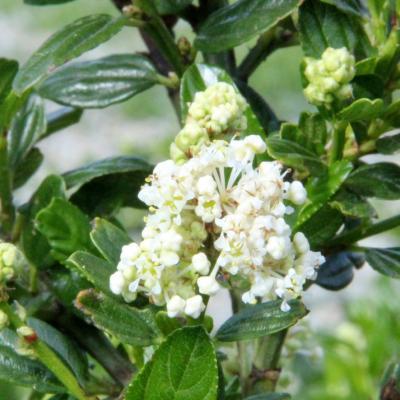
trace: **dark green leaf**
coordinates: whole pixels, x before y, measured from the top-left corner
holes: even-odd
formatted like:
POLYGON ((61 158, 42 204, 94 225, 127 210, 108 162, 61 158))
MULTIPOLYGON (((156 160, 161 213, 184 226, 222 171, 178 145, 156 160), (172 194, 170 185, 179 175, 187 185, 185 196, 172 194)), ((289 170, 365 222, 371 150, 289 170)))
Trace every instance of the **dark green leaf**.
POLYGON ((17 167, 15 173, 13 177, 13 188, 16 189, 24 185, 28 180, 37 170, 40 166, 43 160, 43 155, 40 150, 36 146, 30 150, 17 167))
POLYGON ((174 14, 178 13, 178 12, 183 10, 186 7, 191 4, 193 0, 154 0, 154 4, 159 14, 163 15, 174 14))
POLYGON ((371 267, 380 273, 384 275, 388 276, 392 278, 400 279, 400 247, 394 247, 392 248, 367 248, 365 252, 366 260, 371 267))
POLYGON ((215 400, 217 395, 218 376, 216 356, 211 340, 202 327, 187 327, 174 332, 158 349, 151 360, 134 380, 128 388, 125 400, 154 400, 158 399, 179 400, 183 399, 198 400, 215 400))
POLYGON ((122 247, 132 242, 128 234, 114 225, 104 219, 96 218, 94 224, 94 228, 91 233, 90 236, 93 243, 102 256, 112 264, 117 265, 119 261, 122 247))
POLYGON ((352 122, 353 121, 365 120, 369 121, 378 117, 382 113, 384 105, 382 100, 380 99, 371 100, 367 98, 363 98, 355 101, 350 105, 340 111, 338 117, 346 121, 352 122))
POLYGON ((48 206, 40 211, 36 217, 36 227, 47 239, 52 249, 52 254, 58 261, 64 261, 74 252, 80 250, 89 249, 92 247, 89 236, 90 230, 90 225, 87 216, 81 212, 78 208, 66 200, 59 198, 54 198, 48 206))
POLYGON ((365 259, 362 254, 349 252, 343 251, 345 252, 340 252, 327 257, 326 262, 319 267, 316 283, 323 288, 331 290, 339 290, 347 286, 352 281, 354 274, 353 272, 354 268, 360 268, 364 263, 365 259))
POLYGON ((169 317, 166 311, 159 311, 156 315, 156 322, 158 327, 165 337, 166 336, 167 336, 177 329, 182 328, 183 324, 181 320, 177 318, 173 318, 169 317))
POLYGON ((362 16, 360 17, 368 16, 368 9, 366 8, 363 0, 321 0, 324 2, 332 5, 336 7, 340 10, 348 14, 353 15, 357 17, 362 16))
POLYGON ((36 5, 40 6, 45 5, 55 5, 70 2, 75 0, 24 0, 24 3, 31 5, 36 5))
POLYGON ((268 393, 264 394, 260 394, 248 397, 247 396, 245 400, 290 400, 291 398, 291 396, 289 394, 285 393, 268 393))
POLYGON ((340 11, 335 7, 316 0, 306 0, 300 8, 299 19, 299 27, 301 38, 301 44, 306 55, 317 58, 319 58, 327 47, 339 48, 344 47, 352 51, 356 45, 357 39, 354 23, 348 16, 340 11))
POLYGON ((309 171, 318 175, 324 173, 326 167, 322 161, 318 158, 316 154, 308 150, 295 142, 279 138, 280 137, 271 137, 266 140, 267 146, 267 150, 270 156, 286 165, 301 171, 309 171))
POLYGON ((104 295, 90 289, 79 293, 75 304, 79 309, 89 315, 94 322, 99 328, 108 332, 124 343, 140 346, 145 346, 153 344, 158 334, 152 313, 148 310, 139 310, 124 304, 122 304, 104 295))
POLYGON ((89 253, 81 251, 77 251, 68 258, 67 263, 72 266, 76 268, 81 274, 83 276, 97 288, 103 292, 111 296, 114 296, 110 290, 109 279, 111 274, 115 272, 116 270, 115 266, 107 261, 101 258, 95 256, 89 253))
MULTIPOLYGON (((207 87, 219 82, 226 82, 235 86, 235 84, 229 75, 222 69, 218 67, 201 64, 194 64, 185 71, 181 81, 180 94, 180 100, 182 119, 183 124, 186 120, 189 104, 193 101, 195 94, 199 91, 204 91, 207 87)), ((255 114, 253 112, 250 107, 247 107, 244 113, 247 119, 247 128, 244 133, 252 134, 263 132, 263 129, 255 114)))
POLYGON ((120 54, 106 57, 97 60, 80 62, 62 67, 43 82, 39 89, 41 96, 59 103, 69 106, 84 108, 102 108, 128 99, 154 85, 157 81, 157 72, 147 57, 141 55, 127 54, 120 54))
POLYGON ((375 197, 390 200, 394 200, 400 198, 400 168, 397 164, 382 162, 381 163, 369 164, 361 166, 352 173, 346 181, 346 186, 360 195, 368 197, 375 197))
POLYGON ((295 226, 295 230, 302 230, 302 225, 307 221, 319 210, 324 206, 333 195, 337 192, 352 170, 352 164, 346 160, 337 161, 329 166, 326 173, 318 177, 310 178, 306 186, 308 198, 308 202, 303 206, 298 215, 295 226))
POLYGON ((4 381, 17 386, 25 386, 31 388, 40 393, 61 393, 65 391, 65 388, 60 384, 52 373, 40 363, 23 356, 21 356, 16 353, 9 347, 4 345, 0 345, 0 380, 4 381))
POLYGON ((36 333, 40 339, 53 349, 70 368, 78 379, 81 385, 85 383, 88 377, 88 361, 86 356, 72 340, 47 323, 35 318, 28 318, 28 324, 36 333))
POLYGON ((329 204, 334 208, 338 210, 344 215, 348 217, 355 218, 367 219, 372 218, 377 216, 375 209, 372 206, 367 200, 353 192, 350 191, 343 188, 333 197, 329 204))
POLYGON ((325 243, 327 243, 337 232, 343 223, 343 217, 339 211, 327 205, 325 205, 314 214, 304 223, 297 229, 304 233, 308 239, 312 248, 317 249, 325 243))
POLYGON ((33 222, 39 211, 48 206, 54 197, 65 198, 65 184, 61 177, 54 175, 50 175, 43 181, 28 203, 21 207, 20 211, 25 217, 22 229, 21 238, 22 247, 25 255, 32 264, 39 268, 49 266, 54 260, 49 254, 51 249, 46 237, 39 232, 35 227, 33 222))
POLYGON ((45 133, 41 137, 41 139, 50 135, 53 133, 63 129, 80 121, 81 115, 82 117, 83 110, 68 107, 64 107, 51 113, 47 115, 47 129, 45 133))
POLYGON ((399 151, 400 149, 400 133, 397 133, 399 134, 390 135, 379 138, 376 142, 376 147, 379 153, 384 154, 393 154, 399 151))
POLYGON ((372 100, 383 96, 384 90, 384 83, 382 79, 376 75, 372 74, 368 74, 366 75, 357 76, 352 80, 353 93, 353 97, 357 99, 367 98, 372 100))
POLYGON ((0 58, 0 105, 4 101, 10 92, 12 87, 12 82, 18 70, 18 64, 16 61, 3 58, 0 58))
POLYGON ((387 122, 392 126, 398 128, 396 127, 400 127, 400 100, 397 100, 390 104, 386 110, 383 115, 383 119, 387 122))
POLYGON ((20 94, 38 83, 49 75, 56 68, 68 61, 79 56, 85 52, 96 47, 109 39, 121 30, 125 23, 125 17, 113 18, 108 15, 99 14, 97 15, 90 15, 79 19, 61 29, 54 34, 32 55, 24 66, 20 70, 16 76, 13 85, 15 91, 20 94))
POLYGON ((36 141, 46 130, 46 122, 43 102, 41 98, 35 95, 31 95, 22 108, 13 119, 8 138, 9 152, 9 163, 11 168, 15 169, 20 161, 25 157, 36 141))
POLYGON ((209 16, 205 22, 201 25, 198 35, 195 41, 195 46, 200 50, 206 52, 217 52, 234 47, 249 40, 254 36, 259 34, 269 29, 296 10, 301 0, 239 0, 233 4, 221 8, 209 16))
POLYGON ((253 339, 269 335, 283 330, 295 324, 300 319, 304 317, 307 313, 305 306, 298 300, 292 300, 288 302, 291 308, 287 313, 281 310, 282 299, 247 307, 227 320, 217 331, 216 338, 222 341, 232 341, 253 339))

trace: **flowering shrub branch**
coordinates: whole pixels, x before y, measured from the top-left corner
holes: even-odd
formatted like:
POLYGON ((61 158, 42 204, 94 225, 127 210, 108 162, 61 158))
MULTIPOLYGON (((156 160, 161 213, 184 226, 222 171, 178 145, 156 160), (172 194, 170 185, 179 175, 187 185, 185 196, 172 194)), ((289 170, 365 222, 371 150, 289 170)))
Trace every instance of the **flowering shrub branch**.
MULTIPOLYGON (((315 284, 332 291, 346 287, 364 264, 391 278, 400 278, 400 247, 376 248, 361 246, 356 242, 400 226, 399 214, 381 221, 369 198, 377 198, 388 201, 400 199, 400 166, 384 158, 400 150, 400 104, 394 93, 399 86, 399 10, 389 1, 377 2, 309 0, 265 1, 113 0, 119 15, 92 14, 74 21, 55 33, 20 67, 16 61, 0 58, 0 379, 32 389, 32 399, 120 399, 261 400, 290 398, 281 375, 281 367, 295 351, 307 349, 307 339, 296 340, 296 327, 306 327, 306 291, 315 284), (85 109, 103 108, 126 100, 156 85, 164 86, 182 124, 170 145, 170 158, 154 166, 132 155, 99 160, 60 175, 48 175, 33 192, 27 204, 19 204, 14 191, 26 184, 43 162, 38 142, 78 122, 85 109), (304 58, 298 69, 305 99, 314 107, 313 112, 299 112, 298 122, 282 121, 252 84, 251 75, 275 51, 300 44, 304 58), (148 52, 116 54, 90 61, 71 61, 122 31, 141 33, 148 52), (140 239, 134 242, 117 216, 121 207, 147 209, 140 239), (223 292, 230 294, 233 314, 218 328, 208 310, 209 301, 218 302, 223 292), (194 40, 176 36, 176 23, 183 18, 194 32, 194 40), (253 39, 257 40, 241 60, 237 47, 253 39), (47 114, 46 99, 60 105, 57 111, 47 114), (380 154, 378 163, 363 156, 380 154)), ((380 391, 383 400, 399 394, 398 365, 394 364, 380 391)), ((54 0, 25 0, 32 5, 54 4, 54 0)), ((321 356, 317 348, 306 352, 311 358, 321 356)))

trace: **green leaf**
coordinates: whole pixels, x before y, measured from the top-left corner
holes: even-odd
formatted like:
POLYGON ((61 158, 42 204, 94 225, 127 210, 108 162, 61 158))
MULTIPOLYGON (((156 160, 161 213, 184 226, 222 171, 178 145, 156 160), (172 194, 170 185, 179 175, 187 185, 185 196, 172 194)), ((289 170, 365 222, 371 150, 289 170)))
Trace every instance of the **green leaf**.
POLYGON ((202 327, 187 327, 174 332, 158 349, 151 360, 129 386, 125 396, 125 400, 154 400, 158 399, 179 400, 187 399, 194 400, 216 400, 218 380, 217 362, 215 352, 211 341, 202 327))
POLYGON ((59 261, 64 261, 73 253, 78 250, 91 249, 92 246, 89 238, 90 228, 89 220, 86 215, 81 212, 78 208, 66 200, 59 198, 54 198, 48 206, 40 211, 36 217, 36 227, 47 239, 52 249, 52 255, 59 261))
POLYGON ((96 218, 94 224, 94 228, 90 235, 92 242, 101 255, 107 260, 114 265, 117 265, 119 261, 122 247, 132 242, 132 240, 127 233, 117 227, 104 219, 96 218))
POLYGON ((76 108, 64 107, 47 115, 47 128, 46 132, 42 135, 40 139, 48 136, 55 132, 56 132, 79 122, 81 117, 84 111, 76 108))
POLYGON ((65 184, 61 177, 54 175, 50 175, 43 181, 27 204, 21 207, 20 211, 24 216, 24 220, 21 235, 21 242, 24 253, 28 260, 34 265, 39 268, 43 268, 48 266, 54 261, 50 254, 51 248, 46 237, 37 230, 34 225, 34 221, 39 211, 48 206, 54 197, 65 198, 65 184))
POLYGON ((68 65, 51 74, 38 89, 41 96, 64 105, 83 108, 101 108, 124 101, 141 92, 148 89, 157 82, 157 72, 147 57, 141 55, 125 54, 118 54, 91 61, 85 61, 68 65))
POLYGON ((315 174, 322 174, 326 169, 325 164, 318 158, 316 154, 293 141, 282 139, 273 135, 266 140, 268 154, 275 159, 280 161, 284 164, 300 171, 309 171, 315 174))
POLYGON ((302 47, 306 55, 317 58, 319 58, 327 47, 339 48, 344 47, 352 51, 357 43, 357 35, 355 31, 355 22, 335 7, 316 0, 308 0, 300 7, 299 18, 299 28, 302 47))
POLYGON ((369 99, 373 100, 377 98, 382 97, 384 92, 384 83, 382 79, 378 76, 373 74, 369 74, 365 75, 357 76, 352 80, 353 93, 353 97, 357 99, 369 98, 369 99))
POLYGON ((75 0, 24 0, 24 2, 25 4, 41 6, 44 5, 55 5, 70 2, 75 0))
POLYGON ((260 394, 248 397, 247 396, 245 400, 290 400, 291 398, 291 396, 287 393, 268 393, 264 394, 260 394))
POLYGON ((385 397, 389 399, 400 395, 400 363, 396 362, 391 362, 386 369, 381 383, 381 398, 385 398, 385 397))
POLYGON ((318 249, 332 238, 333 238, 343 223, 343 216, 337 209, 333 208, 326 204, 301 225, 297 230, 303 232, 309 241, 310 244, 313 249, 318 249), (329 224, 325 222, 329 220, 329 224))
POLYGON ((97 15, 90 15, 79 19, 61 29, 54 34, 31 56, 23 67, 19 71, 15 78, 13 85, 15 91, 20 94, 44 79, 56 68, 67 62, 96 47, 109 39, 120 31, 124 25, 126 20, 124 17, 114 18, 108 15, 99 14, 97 15))
POLYGON ((350 15, 352 15, 356 17, 364 17, 368 16, 368 10, 365 6, 364 2, 361 0, 321 0, 325 3, 330 4, 336 7, 340 10, 350 15))
POLYGON ((233 341, 254 339, 272 334, 283 330, 293 325, 307 314, 307 310, 303 304, 298 300, 292 300, 288 302, 291 308, 287 313, 281 310, 282 300, 276 300, 247 307, 230 318, 220 327, 216 334, 216 338, 221 341, 233 341))
POLYGON ((353 218, 369 219, 377 216, 376 212, 372 205, 365 199, 361 196, 344 188, 342 188, 332 199, 329 203, 331 207, 335 208, 341 212, 345 216, 353 218))
POLYGON ((399 100, 392 102, 387 108, 384 113, 382 118, 392 126, 396 128, 400 126, 400 100, 399 100))
POLYGON ((209 16, 201 26, 197 37, 195 41, 195 46, 200 50, 206 52, 217 52, 234 47, 249 40, 253 37, 271 28, 294 11, 301 4, 300 0, 239 0, 233 4, 221 8, 209 16))
POLYGON ((40 150, 36 146, 30 150, 17 167, 15 173, 13 177, 13 188, 16 189, 24 185, 29 179, 38 169, 42 163, 43 159, 43 155, 40 150))
POLYGON ((116 269, 114 265, 103 259, 83 251, 77 251, 70 256, 66 262, 76 268, 81 274, 83 276, 97 288, 103 292, 113 297, 115 296, 110 290, 109 281, 110 275, 116 271, 116 269))
POLYGON ((86 356, 72 340, 47 323, 35 318, 28 318, 28 325, 33 328, 39 338, 55 351, 59 356, 69 367, 78 379, 81 385, 85 383, 88 377, 88 361, 86 356))
POLYGON ((185 8, 192 3, 193 0, 154 0, 154 4, 159 14, 163 15, 174 14, 175 14, 181 11, 185 8))
POLYGON ((349 177, 346 181, 346 186, 360 195, 368 197, 375 197, 388 200, 395 200, 400 198, 400 167, 392 163, 382 162, 380 163, 370 164, 364 165, 356 169, 349 177))
MULTIPOLYGON (((181 108, 182 122, 185 123, 189 106, 189 105, 193 100, 196 93, 200 91, 204 91, 207 87, 219 82, 225 82, 235 86, 235 84, 227 72, 220 68, 215 66, 211 66, 204 64, 194 64, 188 68, 183 75, 180 88, 180 104, 181 108)), ((262 133, 263 129, 257 118, 249 106, 248 106, 244 113, 247 119, 247 128, 244 132, 248 134, 262 133)))
POLYGON ((376 141, 376 147, 379 153, 384 154, 393 154, 399 151, 400 149, 400 133, 392 135, 381 137, 376 141))
POLYGON ((302 225, 312 217, 317 211, 321 209, 338 190, 349 175, 353 167, 351 163, 345 160, 337 161, 330 165, 325 174, 318 177, 311 177, 306 186, 308 198, 307 202, 301 209, 297 217, 295 226, 295 230, 302 230, 302 225))
POLYGON ((52 373, 40 363, 23 356, 17 354, 9 347, 2 344, 0 346, 0 380, 18 386, 25 386, 31 388, 40 393, 61 393, 65 392, 65 388, 61 385, 52 373))
POLYGON ((366 260, 371 267, 378 272, 384 275, 388 276, 392 278, 400 279, 400 247, 394 247, 392 248, 367 248, 365 251, 366 260))
POLYGON ((362 120, 366 120, 369 121, 378 117, 382 112, 384 107, 382 99, 371 100, 367 98, 363 98, 355 101, 350 105, 340 111, 338 115, 339 118, 350 122, 362 120))
POLYGON ((4 101, 10 92, 12 87, 12 82, 18 70, 18 62, 13 60, 9 60, 4 58, 0 58, 0 105, 4 101))
POLYGON ((151 310, 139 310, 124 304, 122 304, 105 295, 90 289, 79 293, 76 302, 76 307, 91 317, 98 328, 106 331, 115 336, 117 339, 126 344, 131 344, 137 346, 147 346, 153 344, 157 338, 158 332, 151 310))
POLYGON ((41 98, 35 95, 31 95, 26 102, 21 110, 16 115, 12 122, 8 138, 8 147, 10 168, 15 169, 17 166, 27 154, 37 140, 46 130, 46 122, 43 102, 41 98))
POLYGON ((315 283, 326 289, 333 290, 338 290, 342 289, 352 282, 354 274, 354 268, 359 268, 365 263, 365 257, 358 253, 344 251, 342 252, 336 253, 327 257, 325 263, 320 266, 318 270, 318 274, 315 283))

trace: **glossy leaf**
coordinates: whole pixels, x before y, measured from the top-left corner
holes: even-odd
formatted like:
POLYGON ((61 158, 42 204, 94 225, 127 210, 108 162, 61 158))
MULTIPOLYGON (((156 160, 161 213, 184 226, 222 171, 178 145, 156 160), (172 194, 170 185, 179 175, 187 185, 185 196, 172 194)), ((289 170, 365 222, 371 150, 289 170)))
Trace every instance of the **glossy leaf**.
POLYGON ((327 257, 325 263, 319 267, 316 282, 318 285, 326 289, 333 290, 339 290, 351 283, 354 275, 354 268, 359 268, 364 264, 365 258, 362 254, 343 251, 327 257))
POLYGON ((13 184, 14 190, 24 185, 29 179, 38 169, 42 163, 43 159, 43 155, 37 147, 33 147, 27 154, 17 167, 15 173, 13 177, 13 184))
POLYGON ((157 72, 147 57, 141 55, 127 54, 118 54, 91 61, 85 61, 68 65, 61 68, 49 77, 38 89, 41 96, 67 106, 83 108, 102 108, 125 100, 153 86, 157 81, 157 72))
POLYGON ((232 4, 221 8, 209 16, 201 26, 197 37, 195 41, 195 46, 200 50, 206 52, 217 52, 234 47, 249 40, 254 36, 259 34, 269 29, 296 10, 300 3, 299 0, 240 0, 232 4))
POLYGON ((350 50, 354 49, 357 39, 353 21, 348 16, 332 6, 321 2, 317 0, 306 0, 300 8, 299 17, 299 27, 301 42, 305 54, 312 57, 319 58, 327 47, 339 48, 344 47, 350 50))
POLYGON ((344 215, 353 218, 369 219, 377 216, 376 212, 372 205, 365 199, 363 197, 343 188, 333 197, 329 204, 334 208, 338 210, 344 215))
POLYGON ((366 259, 369 265, 374 269, 380 273, 389 277, 394 278, 400 279, 400 247, 394 247, 392 248, 367 248, 365 252, 366 259))
POLYGON ((3 102, 10 92, 12 87, 12 82, 18 70, 18 64, 16 61, 3 58, 0 58, 0 104, 3 102))
POLYGON ((328 4, 330 4, 336 7, 340 10, 350 15, 352 15, 356 17, 364 17, 368 16, 368 10, 365 6, 363 0, 321 0, 324 2, 328 4))
POLYGON ((245 400, 290 400, 291 398, 291 396, 287 393, 268 393, 264 394, 260 394, 248 397, 247 396, 245 400))
POLYGON ((75 0, 24 0, 24 3, 31 5, 43 6, 44 5, 54 5, 71 2, 75 0))
POLYGON ((295 142, 279 138, 279 137, 274 136, 266 139, 267 149, 270 156, 286 165, 301 171, 309 171, 316 174, 324 173, 326 167, 316 154, 300 145, 295 142))
POLYGON ((61 393, 65 391, 65 388, 60 384, 52 373, 40 363, 23 356, 17 354, 10 348, 0 343, 0 380, 18 386, 25 386, 31 388, 40 393, 61 393))
POLYGON ((384 154, 393 154, 399 151, 400 151, 400 133, 398 133, 393 135, 381 137, 376 141, 376 147, 379 153, 384 154))
POLYGON ((110 286, 109 281, 110 275, 116 271, 116 267, 112 264, 105 260, 83 251, 77 251, 70 256, 66 262, 76 268, 81 274, 84 277, 97 288, 108 295, 114 296, 110 290, 110 286))
POLYGON ((41 137, 41 139, 50 135, 53 133, 68 127, 79 122, 83 112, 83 110, 75 108, 65 107, 50 113, 46 116, 47 120, 47 129, 45 133, 41 137))
POLYGON ((84 384, 88 377, 88 361, 86 356, 72 340, 47 323, 35 318, 29 318, 27 322, 30 327, 34 329, 39 338, 55 351, 59 356, 69 367, 82 385, 84 384))
POLYGON ((346 186, 360 195, 368 197, 375 197, 390 200, 394 200, 400 198, 400 167, 394 163, 380 162, 382 163, 367 164, 360 167, 353 172, 346 181, 346 186))
POLYGON ((307 310, 303 304, 298 300, 291 300, 289 304, 291 308, 287 313, 281 310, 282 300, 277 300, 247 307, 230 318, 220 327, 216 334, 216 338, 221 341, 232 341, 253 339, 269 335, 283 330, 293 325, 307 314, 307 310))
POLYGON ((24 216, 24 222, 22 227, 21 238, 22 247, 25 255, 32 264, 39 268, 43 268, 48 266, 54 261, 50 254, 51 248, 46 237, 39 232, 34 225, 34 220, 39 212, 41 210, 48 206, 53 198, 65 198, 65 184, 61 177, 54 175, 50 175, 43 181, 27 204, 21 207, 20 211, 24 216))
MULTIPOLYGON (((185 122, 187 115, 189 104, 193 101, 195 94, 199 91, 204 91, 207 87, 219 82, 226 82, 235 86, 235 84, 229 75, 221 68, 204 64, 194 64, 185 71, 181 81, 180 92, 180 102, 182 117, 182 122, 185 122)), ((244 113, 247 119, 247 128, 244 132, 249 134, 262 133, 263 129, 260 123, 250 107, 247 107, 244 113)))
POLYGON ((98 218, 95 218, 94 227, 90 235, 92 242, 103 257, 114 265, 117 265, 119 261, 122 247, 132 242, 128 234, 106 220, 98 218))
POLYGON ((54 198, 48 206, 40 211, 36 217, 36 227, 47 239, 52 249, 51 253, 57 260, 64 261, 74 252, 78 250, 89 249, 92 247, 89 237, 90 229, 89 221, 86 215, 81 212, 78 208, 66 200, 59 198, 54 198))
POLYGON ((371 100, 366 98, 355 100, 351 105, 350 105, 340 111, 338 117, 346 121, 353 122, 353 121, 366 120, 368 121, 376 118, 382 113, 384 105, 382 100, 380 99, 371 100))
POLYGON ((125 400, 154 400, 158 399, 179 400, 187 399, 194 400, 216 400, 218 380, 217 362, 215 352, 211 341, 202 327, 187 327, 174 332, 158 349, 151 360, 129 386, 125 396, 125 400))
POLYGON ((193 2, 193 0, 154 0, 154 4, 159 14, 163 15, 174 14, 175 14, 181 11, 193 2))
POLYGON ((108 332, 124 343, 139 346, 147 346, 153 344, 157 337, 158 333, 152 313, 148 310, 139 310, 124 304, 122 304, 103 294, 98 293, 90 289, 79 293, 76 301, 76 305, 80 310, 89 315, 98 328, 108 332))
POLYGON ((298 215, 295 226, 295 230, 302 230, 301 226, 326 204, 331 197, 337 192, 350 173, 353 167, 351 163, 345 160, 341 160, 334 163, 327 169, 327 173, 317 177, 310 178, 310 179, 306 186, 308 199, 308 202, 303 206, 298 215))
POLYGON ((113 18, 108 15, 99 14, 97 15, 93 14, 79 19, 61 29, 54 34, 31 56, 23 67, 19 71, 14 81, 13 86, 15 91, 20 94, 38 83, 49 75, 52 71, 66 62, 79 56, 85 52, 94 48, 106 41, 119 32, 125 23, 125 17, 113 18))
POLYGON ((25 157, 36 141, 46 130, 46 122, 43 102, 41 98, 35 95, 31 95, 22 108, 13 119, 8 138, 9 146, 9 163, 11 168, 15 169, 19 163, 25 157))

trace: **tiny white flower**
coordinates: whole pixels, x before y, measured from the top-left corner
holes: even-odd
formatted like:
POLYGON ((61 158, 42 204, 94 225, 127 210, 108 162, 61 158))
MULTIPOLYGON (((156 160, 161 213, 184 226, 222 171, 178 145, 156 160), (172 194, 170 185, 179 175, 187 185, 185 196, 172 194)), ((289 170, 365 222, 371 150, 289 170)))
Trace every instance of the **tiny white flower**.
POLYGON ((177 295, 174 295, 167 303, 167 311, 169 318, 173 318, 183 313, 185 309, 186 303, 184 299, 177 295))
POLYGON ((266 249, 268 254, 270 254, 272 258, 276 260, 280 260, 287 256, 288 255, 289 245, 287 237, 277 236, 272 236, 268 241, 266 249))
POLYGON ((306 253, 310 250, 310 246, 308 241, 304 234, 302 232, 298 232, 294 235, 293 239, 293 243, 297 251, 302 254, 305 253, 306 253))
POLYGON ((114 272, 110 277, 110 288, 111 292, 117 295, 121 294, 123 290, 125 285, 125 281, 123 273, 119 271, 114 272))
POLYGON ((207 257, 205 253, 201 252, 199 252, 192 257, 192 264, 195 271, 202 275, 206 275, 209 273, 211 264, 207 257))
POLYGON ((221 288, 219 284, 215 279, 214 277, 208 276, 203 276, 198 278, 197 283, 199 290, 200 293, 205 295, 214 296, 220 289, 221 288))
POLYGON ((288 197, 290 201, 297 205, 303 205, 307 198, 307 193, 303 185, 300 181, 293 181, 290 185, 288 193, 288 197))
POLYGON ((196 295, 186 300, 185 311, 184 309, 185 314, 195 319, 197 319, 204 310, 205 308, 202 297, 200 295, 196 295))

